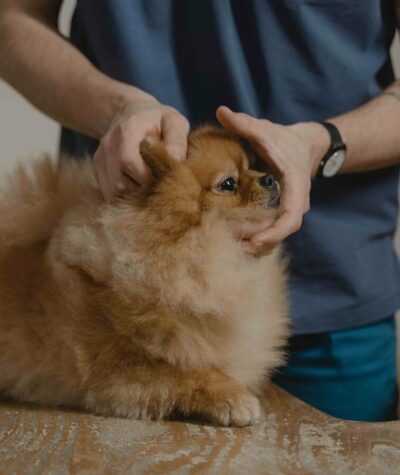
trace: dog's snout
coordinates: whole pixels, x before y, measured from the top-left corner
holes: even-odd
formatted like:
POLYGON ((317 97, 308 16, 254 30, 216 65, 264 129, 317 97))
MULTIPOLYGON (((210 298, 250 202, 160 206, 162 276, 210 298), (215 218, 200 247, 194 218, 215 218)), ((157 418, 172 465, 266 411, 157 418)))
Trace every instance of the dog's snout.
POLYGON ((277 183, 275 177, 272 175, 263 175, 263 176, 259 178, 259 184, 263 187, 269 190, 271 190, 275 188, 277 188, 277 183))
POLYGON ((262 175, 258 180, 259 185, 263 187, 268 193, 268 199, 267 203, 268 207, 275 208, 279 207, 280 203, 280 188, 279 184, 274 175, 270 174, 262 175))

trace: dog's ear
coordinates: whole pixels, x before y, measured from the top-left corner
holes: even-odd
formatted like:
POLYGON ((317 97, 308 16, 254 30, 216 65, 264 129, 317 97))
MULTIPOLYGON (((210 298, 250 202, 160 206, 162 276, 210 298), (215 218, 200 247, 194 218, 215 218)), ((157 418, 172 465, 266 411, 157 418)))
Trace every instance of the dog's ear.
POLYGON ((174 161, 168 154, 163 143, 157 135, 149 135, 143 139, 140 145, 140 152, 143 158, 151 170, 154 176, 157 181, 163 178, 168 172, 172 170, 174 161))

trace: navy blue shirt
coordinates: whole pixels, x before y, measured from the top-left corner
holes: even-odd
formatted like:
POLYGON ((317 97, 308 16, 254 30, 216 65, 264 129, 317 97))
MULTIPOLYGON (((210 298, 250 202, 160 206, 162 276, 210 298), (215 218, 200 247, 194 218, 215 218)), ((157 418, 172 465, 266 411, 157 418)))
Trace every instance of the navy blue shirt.
MULTIPOLYGON (((214 120, 216 108, 223 103, 235 110, 284 124, 312 120, 322 120, 357 107, 375 96, 394 79, 388 50, 395 32, 393 0, 95 0, 78 0, 72 24, 71 40, 100 70, 111 77, 136 86, 155 96, 160 102, 173 106, 188 118, 193 126, 214 120)), ((392 245, 398 210, 397 190, 399 167, 394 166, 377 171, 314 180, 311 193, 311 211, 306 215, 301 230, 287 240, 285 248, 290 258, 290 286, 294 332, 299 334, 329 331, 374 322, 391 315, 400 305, 400 268, 392 245)), ((64 128, 61 143, 62 150, 78 155, 95 150, 97 142, 64 128)))

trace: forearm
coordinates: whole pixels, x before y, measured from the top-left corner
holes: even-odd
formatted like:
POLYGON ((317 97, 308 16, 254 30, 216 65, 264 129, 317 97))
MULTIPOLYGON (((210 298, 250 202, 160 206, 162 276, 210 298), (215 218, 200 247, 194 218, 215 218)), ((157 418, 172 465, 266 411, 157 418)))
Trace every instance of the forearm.
MULTIPOLYGON (((339 173, 351 173, 369 171, 400 163, 400 81, 395 81, 385 92, 395 92, 399 93, 399 99, 390 95, 382 94, 363 105, 349 112, 326 120, 337 126, 347 147, 346 160, 339 173)), ((308 123, 301 123, 291 126, 296 133, 309 141, 312 146, 314 166, 313 175, 317 172, 320 161, 328 149, 330 142, 327 130, 317 123, 312 122, 308 123)))
POLYGON ((360 107, 348 113, 330 119, 330 121, 338 127, 347 146, 346 160, 339 173, 363 172, 386 167, 400 162, 400 81, 396 81, 382 94, 360 107), (393 92, 398 93, 398 98, 384 93, 393 92))
POLYGON ((0 14, 0 76, 22 94, 36 107, 63 125, 96 138, 102 137, 117 113, 129 102, 139 99, 152 98, 148 94, 134 87, 113 80, 100 72, 71 44, 56 31, 56 17, 52 20, 38 18, 22 8, 10 8, 0 14))

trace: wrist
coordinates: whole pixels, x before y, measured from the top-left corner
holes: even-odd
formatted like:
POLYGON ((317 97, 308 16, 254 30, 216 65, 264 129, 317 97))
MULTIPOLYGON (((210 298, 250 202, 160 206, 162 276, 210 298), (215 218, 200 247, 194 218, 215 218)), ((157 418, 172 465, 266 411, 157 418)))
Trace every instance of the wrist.
POLYGON ((118 83, 118 88, 115 92, 112 102, 112 112, 105 128, 103 135, 112 128, 112 127, 120 118, 129 113, 129 110, 140 104, 160 105, 159 101, 153 96, 137 88, 124 84, 118 83))
POLYGON ((317 122, 301 122, 290 126, 295 134, 297 135, 307 142, 310 152, 310 171, 311 177, 317 176, 316 175, 322 159, 330 147, 331 140, 328 132, 322 125, 317 122))

